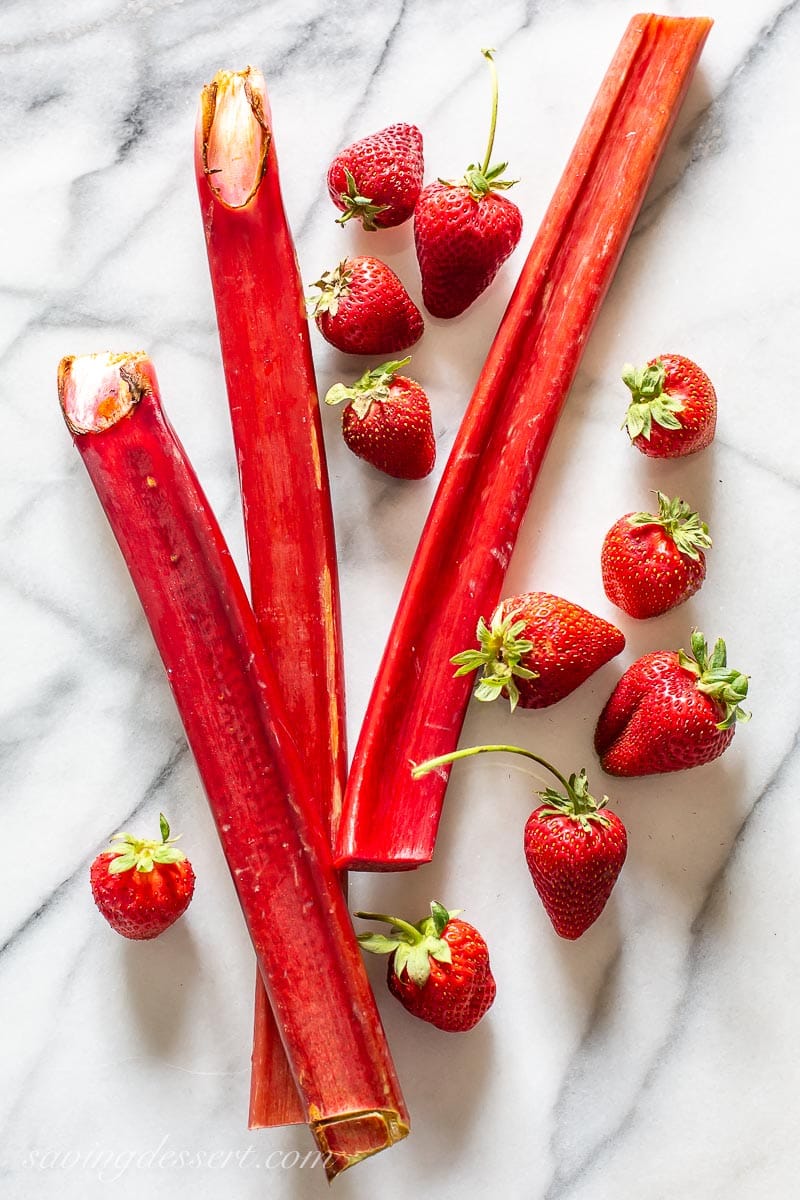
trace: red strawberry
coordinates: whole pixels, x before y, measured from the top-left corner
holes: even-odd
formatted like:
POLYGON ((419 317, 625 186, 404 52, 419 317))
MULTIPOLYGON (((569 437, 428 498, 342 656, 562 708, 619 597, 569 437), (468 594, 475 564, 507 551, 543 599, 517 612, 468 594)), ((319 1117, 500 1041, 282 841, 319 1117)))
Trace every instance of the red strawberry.
POLYGON ((613 625, 565 599, 543 592, 531 592, 503 600, 491 618, 491 629, 481 617, 476 633, 480 649, 461 652, 449 660, 460 667, 455 676, 462 676, 479 669, 483 671, 474 695, 480 700, 492 701, 502 694, 508 697, 512 712, 518 703, 522 708, 541 708, 554 704, 572 692, 592 674, 622 651, 625 645, 624 635, 613 625))
POLYGON ((436 317, 449 318, 461 314, 491 284, 500 267, 518 244, 522 230, 522 214, 515 204, 497 193, 512 186, 515 181, 501 179, 506 163, 490 167, 497 113, 497 80, 491 51, 483 50, 492 70, 493 106, 489 143, 482 165, 471 164, 460 181, 437 181, 424 188, 417 202, 414 219, 415 242, 422 280, 423 299, 428 311, 436 317))
POLYGON ((367 912, 355 913, 361 919, 385 922, 392 926, 391 935, 373 934, 357 935, 362 948, 378 954, 390 954, 387 980, 390 991, 410 1013, 446 1032, 463 1032, 473 1028, 481 1019, 494 1001, 496 989, 485 941, 473 926, 457 918, 458 909, 450 913, 434 900, 431 904, 431 915, 414 926, 398 918, 367 912))
POLYGON ((193 868, 184 854, 176 848, 165 817, 160 815, 161 842, 141 840, 128 833, 115 834, 109 850, 100 854, 93 862, 90 873, 91 888, 96 905, 113 929, 126 938, 143 940, 156 937, 177 920, 186 909, 193 895, 195 880, 193 868))
POLYGON ((325 402, 332 405, 348 401, 342 417, 342 430, 345 442, 355 454, 386 474, 403 479, 419 479, 429 474, 434 466, 436 449, 429 402, 425 393, 418 383, 395 373, 410 362, 410 357, 399 361, 388 362, 377 368, 369 370, 349 387, 339 383, 330 388, 325 397, 325 402))
POLYGON ((608 899, 626 858, 627 836, 624 825, 617 816, 605 808, 609 798, 598 801, 590 794, 585 770, 566 778, 544 758, 524 748, 508 745, 471 746, 430 760, 413 768, 410 775, 415 779, 465 757, 496 751, 520 754, 542 766, 557 779, 563 791, 547 788, 539 794, 545 802, 531 814, 525 826, 524 841, 525 856, 534 884, 557 933, 564 938, 576 939, 598 918, 608 899))
POLYGON ((706 575, 705 549, 712 545, 707 525, 679 498, 670 499, 658 491, 659 511, 657 515, 642 512, 626 514, 613 525, 605 537, 601 554, 602 577, 607 597, 632 617, 642 619, 657 616, 681 604, 700 589, 706 575))
POLYGON ((711 381, 693 361, 679 355, 663 355, 639 369, 627 363, 623 370, 622 378, 631 391, 632 397, 624 424, 634 445, 646 455, 657 458, 677 458, 694 453, 707 447, 713 439, 716 425, 717 399, 711 381))
POLYGON ((408 347, 417 342, 424 331, 423 317, 397 275, 383 262, 371 256, 361 256, 343 260, 333 271, 327 272, 313 285, 320 289, 320 295, 309 297, 311 312, 322 335, 332 345, 344 353, 376 355, 389 354, 408 347))
POLYGON ((352 218, 358 218, 366 231, 400 225, 412 215, 422 184, 424 164, 422 135, 416 126, 398 122, 348 146, 335 157, 328 171, 327 184, 332 201, 344 214, 336 220, 343 225, 352 218))
POLYGON ((541 795, 546 802, 533 812, 526 823, 524 835, 525 857, 536 889, 556 931, 561 937, 573 940, 579 937, 597 920, 604 908, 619 875, 627 854, 627 833, 620 818, 606 808, 607 796, 597 802, 589 793, 586 773, 583 769, 579 774, 570 776, 563 793, 549 787, 541 795))
POLYGON ((708 763, 720 756, 732 742, 736 723, 750 718, 740 707, 748 692, 748 677, 728 667, 724 640, 718 640, 710 657, 704 636, 695 629, 691 639, 692 653, 664 651, 650 652, 633 663, 623 675, 600 716, 595 733, 595 746, 605 771, 616 776, 636 776, 683 770, 708 763))

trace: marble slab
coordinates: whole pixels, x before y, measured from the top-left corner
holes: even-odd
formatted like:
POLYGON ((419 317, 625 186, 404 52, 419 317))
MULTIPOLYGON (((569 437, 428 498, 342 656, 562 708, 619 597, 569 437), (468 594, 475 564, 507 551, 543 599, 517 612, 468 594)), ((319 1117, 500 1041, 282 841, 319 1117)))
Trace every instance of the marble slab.
MULTIPOLYGON (((510 160, 526 225, 521 247, 488 294, 457 322, 430 321, 412 366, 431 396, 440 456, 433 478, 413 485, 389 481, 353 459, 341 443, 336 412, 324 413, 342 573, 350 736, 354 742, 409 561, 457 425, 525 253, 612 52, 635 6, 630 0, 393 1, 361 7, 335 0, 71 0, 4 0, 0 12, 2 151, 0 289, 2 708, 0 751, 3 847, 0 881, 0 1193, 11 1200, 170 1197, 296 1200, 325 1193, 321 1171, 299 1165, 312 1143, 303 1127, 252 1135, 245 1130, 252 1003, 252 956, 203 797, 153 647, 124 568, 56 407, 55 366, 64 353, 145 346, 156 362, 169 411, 243 566, 243 543, 231 439, 191 159, 197 91, 219 66, 261 65, 270 85, 285 195, 305 280, 354 250, 380 253, 420 295, 409 226, 375 239, 334 225, 323 174, 333 152, 354 137, 401 118, 423 127, 429 177, 459 173, 484 141, 488 87, 480 46, 496 46, 502 89, 497 151, 510 160), (152 824, 161 808, 184 833, 199 880, 188 916, 156 943, 135 945, 114 937, 95 913, 88 890, 88 862, 116 827, 152 824)), ((598 555, 603 532, 621 513, 647 505, 651 488, 684 494, 712 525, 707 585, 691 603, 655 623, 622 619, 627 651, 555 709, 510 718, 496 706, 470 709, 463 743, 513 738, 603 783, 590 746, 594 719, 624 664, 648 649, 685 644, 692 624, 727 637, 732 661, 751 674, 752 721, 716 765, 674 778, 606 782, 630 831, 630 859, 605 915, 577 945, 558 941, 533 893, 521 852, 521 830, 542 778, 507 761, 478 760, 453 773, 435 862, 414 874, 353 877, 353 906, 422 914, 431 896, 463 909, 488 937, 499 991, 493 1010, 471 1036, 448 1037, 411 1019, 384 991, 382 960, 369 965, 414 1121, 413 1137, 335 1184, 343 1200, 503 1196, 504 1200, 776 1200, 795 1195, 800 1036, 793 985, 800 982, 796 857, 800 642, 796 636, 800 438, 793 378, 799 308, 797 219, 800 4, 795 0, 705 0, 716 27, 580 371, 512 561, 507 590, 551 589, 617 620, 601 589, 598 555), (625 445, 620 364, 670 350, 694 356, 716 381, 721 417, 714 447, 688 462, 652 463, 625 445)), ((321 387, 356 368, 314 336, 321 387)), ((663 11, 690 15, 695 4, 666 0, 663 11)))

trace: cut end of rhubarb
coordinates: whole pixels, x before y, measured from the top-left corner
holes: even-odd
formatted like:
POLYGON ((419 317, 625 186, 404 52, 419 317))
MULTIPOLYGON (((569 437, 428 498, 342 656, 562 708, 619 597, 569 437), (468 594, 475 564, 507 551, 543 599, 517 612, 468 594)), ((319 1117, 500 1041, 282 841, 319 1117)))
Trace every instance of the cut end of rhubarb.
POLYGON ((361 1161, 387 1148, 406 1137, 410 1131, 407 1118, 393 1109, 354 1112, 311 1122, 312 1131, 324 1157, 326 1175, 330 1183, 345 1170, 361 1161))
POLYGON ((267 122, 268 108, 264 78, 257 69, 250 67, 241 72, 219 71, 211 83, 205 86, 201 95, 198 129, 203 169, 211 190, 222 203, 233 209, 244 208, 257 192, 264 173, 271 135, 267 122))
POLYGON ((78 435, 101 432, 113 426, 129 413, 147 392, 157 387, 154 369, 145 352, 122 354, 102 353, 66 357, 61 360, 58 370, 58 393, 65 420, 72 433, 78 435))

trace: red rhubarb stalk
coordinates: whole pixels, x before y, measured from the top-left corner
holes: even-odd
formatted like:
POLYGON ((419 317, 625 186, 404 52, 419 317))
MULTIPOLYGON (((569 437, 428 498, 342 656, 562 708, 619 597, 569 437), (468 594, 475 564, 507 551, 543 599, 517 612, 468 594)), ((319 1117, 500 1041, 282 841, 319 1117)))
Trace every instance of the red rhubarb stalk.
POLYGON ((591 329, 624 248, 711 24, 710 20, 670 18, 644 14, 631 21, 604 80, 526 262, 464 418, 416 552, 367 711, 348 784, 336 847, 338 865, 363 869, 412 868, 431 859, 450 767, 412 782, 409 766, 455 749, 470 693, 469 680, 453 677, 449 659, 471 641, 479 616, 495 608, 522 517, 591 329))
POLYGON ((121 549, 153 633, 202 778, 307 1120, 324 1155, 329 1176, 404 1137, 408 1130, 407 1115, 331 856, 329 839, 292 738, 280 687, 221 532, 182 448, 162 412, 154 369, 145 355, 100 355, 64 359, 59 370, 59 392, 64 414, 121 549))
MULTIPOLYGON (((290 724, 300 735, 309 788, 331 829, 340 815, 346 770, 343 677, 337 567, 330 494, 302 284, 283 203, 268 99, 262 74, 250 67, 242 72, 221 71, 202 91, 196 131, 195 164, 241 485, 253 608, 280 687, 290 724)), ((257 983, 250 1107, 250 1128, 301 1121, 303 1115, 271 1016, 257 983)))

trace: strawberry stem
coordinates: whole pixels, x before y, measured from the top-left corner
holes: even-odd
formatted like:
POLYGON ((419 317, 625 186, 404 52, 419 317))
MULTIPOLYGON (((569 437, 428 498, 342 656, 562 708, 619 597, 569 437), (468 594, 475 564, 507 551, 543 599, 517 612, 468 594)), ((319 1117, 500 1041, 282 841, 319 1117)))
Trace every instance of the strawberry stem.
POLYGON ((490 130, 486 152, 481 168, 481 174, 485 176, 489 168, 494 144, 496 129, 498 110, 499 88, 497 72, 493 56, 495 51, 490 48, 484 48, 480 51, 488 63, 491 75, 492 104, 490 130))
POLYGON ((494 51, 490 49, 481 49, 490 67, 492 83, 492 109, 489 136, 485 156, 481 164, 471 163, 457 186, 467 187, 475 200, 480 200, 493 191, 507 190, 515 184, 517 180, 507 180, 500 177, 509 165, 505 162, 490 166, 496 130, 498 110, 498 79, 493 57, 494 51))
POLYGON ((358 918, 365 920, 375 921, 387 924, 405 933, 413 944, 420 943, 423 939, 423 934, 412 924, 394 916, 363 911, 357 911, 354 915, 358 918))
POLYGON ((568 780, 553 766, 545 759, 531 751, 520 747, 504 744, 493 744, 465 748, 434 758, 413 767, 411 772, 412 778, 418 779, 439 767, 467 757, 490 752, 508 752, 522 755, 534 761, 545 768, 558 780, 568 793, 572 791, 568 780))
POLYGON ((358 934, 358 941, 361 948, 373 954, 394 954, 393 970, 399 980, 405 971, 409 978, 419 987, 424 987, 431 974, 431 959, 448 964, 452 962, 450 947, 442 935, 451 917, 457 915, 461 910, 448 911, 435 899, 430 905, 430 914, 415 925, 393 916, 368 912, 356 912, 356 916, 362 919, 383 922, 393 926, 390 935, 371 933, 358 934))
POLYGON ((503 744, 468 747, 430 760, 412 768, 412 778, 417 779, 440 766, 474 755, 489 752, 508 752, 522 755, 542 766, 556 778, 564 789, 564 795, 549 786, 539 793, 546 805, 538 811, 544 816, 566 816, 576 821, 585 829, 593 821, 608 826, 608 819, 602 811, 608 802, 608 797, 604 795, 600 801, 589 793, 587 775, 585 769, 566 778, 544 758, 524 748, 503 744))

